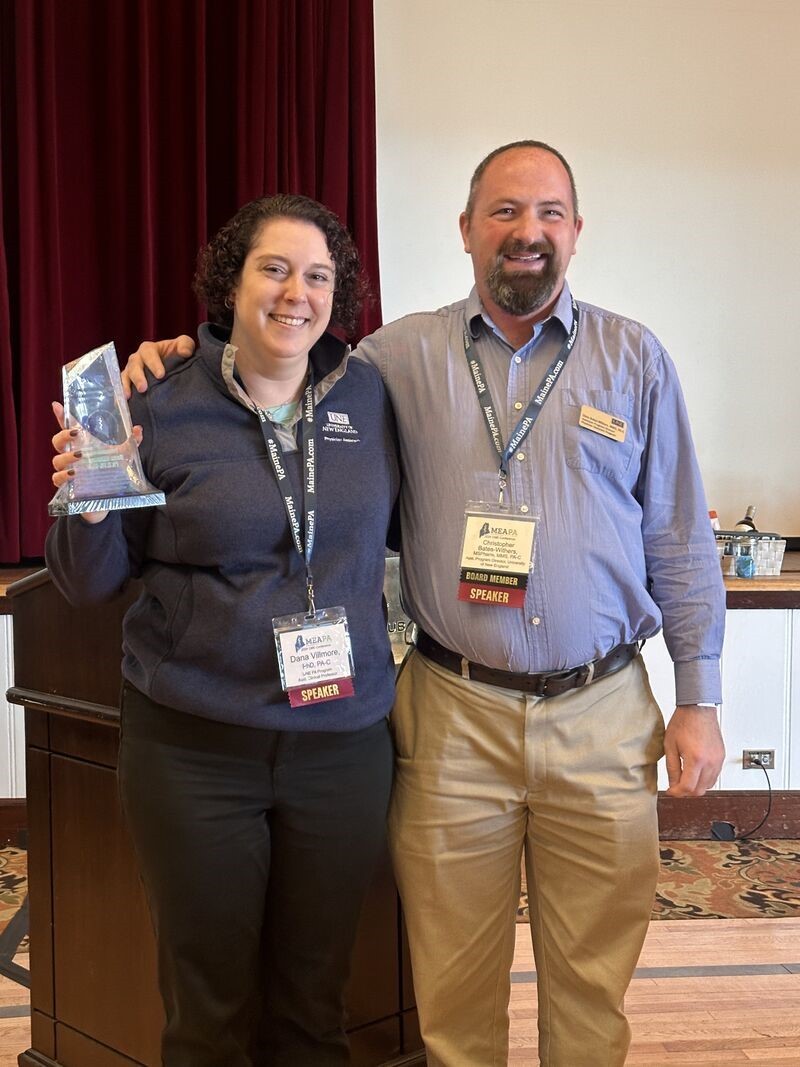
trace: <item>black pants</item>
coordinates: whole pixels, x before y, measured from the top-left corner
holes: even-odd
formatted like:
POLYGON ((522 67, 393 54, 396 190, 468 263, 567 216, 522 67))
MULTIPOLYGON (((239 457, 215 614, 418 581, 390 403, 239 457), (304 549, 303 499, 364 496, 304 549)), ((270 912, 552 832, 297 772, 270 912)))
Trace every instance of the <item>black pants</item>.
POLYGON ((362 899, 385 838, 385 818, 391 786, 393 755, 386 721, 356 732, 279 732, 224 725, 157 705, 126 683, 123 692, 119 778, 123 808, 140 864, 158 943, 159 981, 166 1014, 161 1051, 165 1067, 339 1067, 349 1061, 343 1026, 343 994, 362 899))

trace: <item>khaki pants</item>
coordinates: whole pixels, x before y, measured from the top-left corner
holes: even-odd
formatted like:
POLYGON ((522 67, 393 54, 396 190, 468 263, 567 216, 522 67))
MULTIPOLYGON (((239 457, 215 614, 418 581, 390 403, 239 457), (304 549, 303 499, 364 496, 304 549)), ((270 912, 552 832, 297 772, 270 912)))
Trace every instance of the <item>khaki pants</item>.
POLYGON ((398 760, 390 817, 390 841, 409 934, 417 1002, 429 1067, 504 1067, 508 1051, 508 1005, 522 854, 525 858, 539 1003, 539 1049, 542 1067, 616 1067, 624 1063, 630 1036, 622 1005, 647 929, 658 871, 656 762, 662 754, 663 720, 651 692, 640 656, 617 674, 548 701, 461 678, 414 652, 400 677, 393 723, 398 760))

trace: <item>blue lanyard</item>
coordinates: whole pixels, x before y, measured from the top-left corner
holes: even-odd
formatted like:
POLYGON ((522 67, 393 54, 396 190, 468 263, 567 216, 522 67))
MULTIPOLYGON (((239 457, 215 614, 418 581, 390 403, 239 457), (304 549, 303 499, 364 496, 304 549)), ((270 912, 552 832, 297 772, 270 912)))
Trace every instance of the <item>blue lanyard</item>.
POLYGON ((577 338, 579 323, 579 309, 574 297, 572 301, 573 322, 571 332, 548 369, 512 433, 507 443, 504 447, 494 403, 482 363, 477 354, 470 355, 472 344, 468 324, 464 325, 464 351, 472 376, 473 383, 480 403, 491 440, 500 460, 500 500, 501 504, 508 477, 509 461, 531 430, 563 370, 577 338))
POLYGON ((295 548, 305 563, 308 601, 308 617, 315 613, 313 577, 311 567, 316 528, 316 466, 314 421, 315 412, 313 374, 310 371, 302 402, 302 443, 304 474, 303 495, 305 537, 301 533, 302 528, 285 466, 284 454, 277 439, 273 434, 273 427, 266 413, 260 407, 256 408, 267 451, 277 483, 283 499, 295 548))

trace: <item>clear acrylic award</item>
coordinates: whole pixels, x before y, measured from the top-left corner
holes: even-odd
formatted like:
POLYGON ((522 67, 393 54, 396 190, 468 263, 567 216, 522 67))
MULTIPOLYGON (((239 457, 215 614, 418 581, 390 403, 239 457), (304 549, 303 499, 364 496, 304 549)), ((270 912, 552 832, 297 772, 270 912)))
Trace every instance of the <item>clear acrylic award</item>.
POLYGON ((110 342, 65 365, 62 371, 65 427, 79 431, 70 448, 83 453, 73 478, 58 489, 48 506, 49 514, 58 516, 105 510, 117 510, 163 505, 166 497, 145 478, 133 433, 129 410, 125 399, 114 343, 110 342))

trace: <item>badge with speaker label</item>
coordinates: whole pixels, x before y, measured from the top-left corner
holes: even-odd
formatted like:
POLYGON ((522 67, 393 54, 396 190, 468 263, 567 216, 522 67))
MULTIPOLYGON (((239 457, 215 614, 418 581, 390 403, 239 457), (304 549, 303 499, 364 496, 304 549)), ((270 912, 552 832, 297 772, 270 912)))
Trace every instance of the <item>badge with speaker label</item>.
POLYGON ((509 509, 471 503, 466 509, 462 549, 458 599, 470 603, 508 607, 522 607, 524 603, 529 574, 533 565, 536 519, 513 512, 509 509))
POLYGON ((288 696, 291 707, 299 707, 354 695, 352 652, 345 610, 341 607, 316 610, 312 615, 303 613, 273 618, 273 625, 282 685, 288 696))

